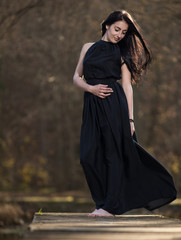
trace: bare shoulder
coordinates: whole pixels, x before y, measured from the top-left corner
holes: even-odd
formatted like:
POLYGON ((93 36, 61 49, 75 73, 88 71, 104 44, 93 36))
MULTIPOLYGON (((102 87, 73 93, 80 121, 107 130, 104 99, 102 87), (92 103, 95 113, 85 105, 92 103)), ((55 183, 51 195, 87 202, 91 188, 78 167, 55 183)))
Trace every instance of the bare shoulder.
POLYGON ((96 42, 88 42, 90 43, 85 43, 83 46, 86 48, 88 48, 94 44, 96 42))
POLYGON ((82 48, 82 51, 84 55, 87 51, 95 42, 88 42, 90 43, 85 43, 82 48))

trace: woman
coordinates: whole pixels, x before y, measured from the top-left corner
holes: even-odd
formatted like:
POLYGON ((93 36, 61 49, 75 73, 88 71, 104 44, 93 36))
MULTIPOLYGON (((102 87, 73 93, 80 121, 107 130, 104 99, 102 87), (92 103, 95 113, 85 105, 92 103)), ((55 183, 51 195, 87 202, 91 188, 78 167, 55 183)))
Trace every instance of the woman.
POLYGON ((102 24, 102 38, 96 42, 84 44, 81 51, 80 56, 73 78, 73 82, 80 88, 84 90, 84 105, 82 117, 81 135, 80 142, 80 162, 83 168, 87 182, 96 207, 96 209, 87 216, 100 216, 113 217, 132 209, 143 207, 151 211, 173 201, 176 197, 177 192, 172 177, 163 165, 162 165, 138 144, 135 131, 133 109, 133 93, 132 84, 138 84, 142 72, 146 70, 151 60, 151 56, 150 51, 139 30, 139 27, 128 12, 123 10, 112 12, 102 24), (116 81, 121 79, 121 84, 116 81))

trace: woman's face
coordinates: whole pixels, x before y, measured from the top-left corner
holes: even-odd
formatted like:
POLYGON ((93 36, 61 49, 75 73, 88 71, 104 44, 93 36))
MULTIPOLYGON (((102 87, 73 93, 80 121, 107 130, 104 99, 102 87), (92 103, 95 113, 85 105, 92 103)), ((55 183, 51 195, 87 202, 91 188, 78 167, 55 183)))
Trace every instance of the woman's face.
POLYGON ((126 34, 126 33, 128 29, 128 24, 123 20, 119 20, 121 21, 117 21, 111 25, 110 26, 106 25, 106 30, 107 28, 105 35, 105 39, 103 40, 109 41, 115 43, 119 42, 122 38, 123 39, 126 34))

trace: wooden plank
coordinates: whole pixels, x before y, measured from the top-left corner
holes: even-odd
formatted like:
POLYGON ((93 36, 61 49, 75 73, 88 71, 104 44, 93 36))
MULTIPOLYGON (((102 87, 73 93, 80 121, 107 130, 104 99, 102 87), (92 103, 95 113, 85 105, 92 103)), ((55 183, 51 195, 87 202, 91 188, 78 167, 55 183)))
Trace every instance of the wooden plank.
POLYGON ((89 213, 44 213, 42 215, 35 213, 33 221, 29 226, 30 232, 25 235, 24 239, 27 240, 33 239, 34 240, 39 239, 43 239, 47 240, 52 239, 63 239, 67 240, 74 239, 83 239, 87 240, 96 239, 110 239, 114 240, 119 239, 129 240, 134 239, 134 240, 139 239, 153 239, 157 240, 162 239, 172 239, 181 238, 181 221, 177 219, 168 218, 161 215, 147 214, 128 214, 118 215, 114 218, 98 217, 88 217, 87 214, 89 213))

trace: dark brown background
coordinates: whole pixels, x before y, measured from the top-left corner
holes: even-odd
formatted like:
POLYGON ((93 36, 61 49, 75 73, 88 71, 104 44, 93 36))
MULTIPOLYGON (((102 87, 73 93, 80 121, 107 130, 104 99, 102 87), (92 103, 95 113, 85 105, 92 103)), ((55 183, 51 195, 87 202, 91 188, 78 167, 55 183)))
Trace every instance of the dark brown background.
POLYGON ((164 164, 173 176, 178 190, 181 191, 181 147, 180 143, 181 137, 181 101, 180 97, 181 57, 180 39, 181 31, 181 5, 180 0, 128 0, 110 0, 20 0, 16 1, 6 0, 0 0, 0 123, 0 190, 27 191, 46 189, 50 191, 61 191, 74 189, 83 190, 88 190, 79 160, 79 149, 80 131, 83 102, 83 92, 74 85, 72 79, 82 45, 87 42, 93 42, 101 39, 101 23, 112 10, 125 9, 131 13, 143 30, 143 34, 151 47, 154 57, 154 61, 139 87, 134 87, 134 109, 136 130, 139 142, 144 147, 160 161, 164 164))

